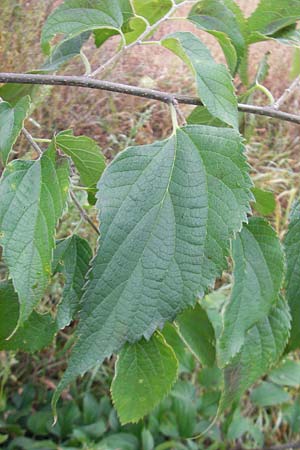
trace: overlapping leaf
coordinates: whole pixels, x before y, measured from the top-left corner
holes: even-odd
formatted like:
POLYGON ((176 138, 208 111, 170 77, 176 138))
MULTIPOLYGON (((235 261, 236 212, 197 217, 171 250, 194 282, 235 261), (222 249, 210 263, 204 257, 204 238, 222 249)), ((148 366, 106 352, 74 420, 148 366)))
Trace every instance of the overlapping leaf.
POLYGON ((285 239, 285 249, 287 265, 286 280, 286 296, 291 309, 292 321, 291 335, 289 345, 289 349, 292 350, 299 348, 300 344, 300 205, 298 201, 294 206, 292 212, 288 232, 285 239))
POLYGON ((157 327, 162 327, 166 320, 172 321, 177 314, 189 305, 195 304, 196 297, 203 294, 205 289, 211 285, 226 265, 230 237, 234 231, 239 230, 249 208, 250 192, 250 182, 239 135, 233 130, 201 126, 187 126, 166 140, 149 145, 129 148, 117 156, 104 173, 98 185, 98 207, 100 211, 101 235, 98 253, 93 262, 89 283, 84 295, 77 340, 67 370, 54 399, 54 404, 61 389, 73 379, 121 348, 125 341, 134 342, 144 337, 149 338, 157 327))
POLYGON ((246 50, 246 43, 244 38, 246 26, 246 22, 238 6, 233 1, 229 0, 222 1, 216 0, 204 0, 194 5, 188 17, 197 27, 206 31, 216 37, 220 44, 232 73, 235 73, 239 61, 245 56, 246 50))
MULTIPOLYGON (((117 34, 121 35, 123 44, 129 44, 137 40, 140 35, 145 31, 148 23, 147 19, 156 18, 156 9, 151 9, 150 17, 146 14, 146 20, 140 15, 135 17, 130 0, 111 0, 108 2, 105 0, 66 0, 57 8, 56 8, 48 18, 43 27, 41 41, 43 50, 47 53, 50 53, 50 42, 55 35, 59 34, 64 35, 64 39, 60 46, 60 51, 64 45, 64 49, 69 52, 71 39, 76 46, 75 37, 83 36, 83 33, 94 32, 96 46, 100 46, 110 37, 117 34)), ((58 52, 56 47, 53 52, 58 52)), ((140 2, 136 2, 138 7, 140 2)))
POLYGON ((19 314, 19 306, 18 297, 10 281, 0 282, 0 315, 1 319, 0 324, 0 350, 20 350, 30 352, 35 352, 50 344, 57 329, 55 321, 52 319, 50 314, 41 315, 34 311, 31 314, 23 326, 19 328, 17 332, 8 340, 7 339, 11 334, 17 325, 19 314))
POLYGON ((41 40, 42 46, 45 52, 49 53, 50 50, 49 43, 56 34, 61 34, 65 36, 66 41, 85 32, 96 30, 102 30, 106 32, 120 33, 123 22, 123 14, 118 0, 112 0, 109 2, 102 0, 65 0, 59 7, 54 10, 45 23, 42 32, 41 40))
POLYGON ((88 39, 90 35, 90 32, 85 32, 71 39, 62 42, 55 46, 52 51, 49 57, 37 72, 55 72, 70 60, 76 56, 80 55, 80 52, 83 45, 88 39))
POLYGON ((214 330, 208 318, 206 311, 198 304, 193 308, 189 308, 178 316, 176 320, 179 329, 180 335, 189 348, 201 363, 205 365, 212 366, 215 361, 215 335, 214 330))
POLYGON ((134 344, 126 344, 119 354, 115 370, 115 376, 111 388, 113 401, 116 408, 122 424, 130 422, 136 422, 149 412, 166 396, 177 379, 178 363, 174 351, 160 334, 154 334, 148 342, 144 339, 134 344))
POLYGON ((212 57, 207 47, 194 35, 188 32, 179 32, 168 36, 161 41, 162 45, 172 51, 186 62, 195 74, 198 93, 203 103, 207 108, 211 115, 230 125, 236 129, 238 125, 237 99, 236 99, 230 74, 224 65, 216 63, 212 57))
POLYGON ((83 287, 85 283, 85 277, 89 267, 89 263, 92 257, 92 251, 87 241, 76 235, 74 235, 69 238, 59 241, 54 252, 53 261, 53 272, 62 272, 65 277, 65 283, 62 300, 58 307, 56 320, 59 329, 63 328, 68 325, 78 311, 83 291, 83 287))
POLYGON ((258 218, 252 218, 233 242, 232 249, 234 264, 234 284, 231 298, 225 310, 224 317, 224 329, 219 342, 218 361, 224 367, 241 349, 245 341, 247 331, 254 325, 268 315, 270 309, 277 299, 283 276, 283 255, 279 240, 275 232, 265 220, 258 218))
POLYGON ((0 102, 0 162, 2 165, 6 165, 12 147, 20 133, 22 129, 24 121, 28 113, 30 102, 29 97, 25 97, 20 99, 16 105, 12 106, 6 102, 0 102))
POLYGON ((240 351, 224 369, 224 389, 220 403, 219 410, 220 413, 233 402, 239 399, 246 389, 269 370, 272 365, 276 364, 284 350, 289 336, 290 324, 290 315, 288 305, 284 299, 280 297, 277 302, 270 311, 269 315, 250 328, 246 336, 244 344, 240 351))
POLYGON ((253 13, 248 20, 249 33, 248 44, 269 38, 276 37, 276 33, 283 31, 286 28, 294 24, 298 20, 300 19, 300 0, 261 0, 255 11, 253 13))
POLYGON ((105 159, 101 151, 101 149, 94 140, 86 136, 74 136, 70 130, 59 133, 55 138, 55 143, 64 153, 72 158, 72 160, 80 175, 81 182, 87 187, 95 187, 105 167, 105 159))
POLYGON ((15 288, 19 296, 20 312, 18 325, 22 324, 29 316, 34 308, 41 298, 47 285, 51 272, 51 264, 54 241, 55 226, 63 210, 68 192, 69 180, 69 169, 67 160, 57 156, 52 145, 37 161, 27 161, 15 160, 7 166, 0 183, 0 242, 4 250, 4 258, 9 270, 15 288))

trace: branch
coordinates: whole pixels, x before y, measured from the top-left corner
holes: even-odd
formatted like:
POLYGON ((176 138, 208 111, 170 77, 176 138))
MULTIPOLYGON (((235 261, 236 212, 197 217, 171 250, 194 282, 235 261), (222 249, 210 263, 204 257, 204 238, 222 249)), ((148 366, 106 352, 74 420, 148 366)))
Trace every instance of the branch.
POLYGON ((37 143, 36 143, 31 135, 24 126, 22 129, 22 133, 30 144, 40 156, 43 153, 41 149, 37 143))
MULTIPOLYGON (((92 79, 85 76, 69 76, 47 75, 30 74, 8 73, 0 73, 0 83, 14 83, 29 84, 52 85, 74 86, 108 91, 146 98, 170 104, 176 102, 183 104, 196 105, 202 105, 201 100, 197 97, 191 97, 183 95, 170 93, 123 84, 100 80, 92 79)), ((263 107, 243 104, 238 104, 239 111, 253 114, 266 116, 298 124, 300 124, 300 116, 292 114, 286 112, 278 111, 272 107, 268 106, 263 107)))
POLYGON ((70 195, 75 205, 79 211, 83 220, 85 220, 94 230, 99 236, 100 234, 100 233, 98 229, 92 220, 88 215, 84 209, 82 207, 78 201, 73 191, 70 191, 70 195))
POLYGON ((286 89, 285 90, 279 99, 272 105, 274 109, 279 110, 280 108, 285 102, 293 91, 298 87, 300 80, 300 76, 297 76, 290 86, 286 89))

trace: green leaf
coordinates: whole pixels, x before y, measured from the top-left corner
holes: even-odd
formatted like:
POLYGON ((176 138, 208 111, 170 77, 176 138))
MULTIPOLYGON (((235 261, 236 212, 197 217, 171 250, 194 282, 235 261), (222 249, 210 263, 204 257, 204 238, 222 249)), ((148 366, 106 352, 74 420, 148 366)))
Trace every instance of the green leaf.
POLYGON ((172 7, 172 0, 131 0, 134 11, 136 15, 144 17, 148 22, 151 25, 155 24, 158 20, 165 16, 172 7))
POLYGON ((155 334, 148 342, 144 339, 134 344, 126 344, 120 353, 116 365, 115 376, 112 383, 111 390, 113 401, 116 408, 122 424, 139 421, 142 417, 150 412, 169 392, 177 377, 178 364, 175 354, 171 348, 160 334, 155 334))
POLYGON ((37 72, 55 72, 70 60, 74 57, 80 55, 80 52, 83 45, 88 39, 90 36, 90 32, 85 32, 71 39, 62 42, 55 46, 52 51, 50 56, 37 72))
POLYGON ((94 258, 89 281, 82 302, 83 306, 78 331, 78 339, 74 347, 67 371, 54 398, 55 402, 61 388, 93 366, 120 349, 125 341, 134 342, 144 337, 148 338, 167 321, 173 321, 176 315, 190 305, 195 305, 197 296, 202 296, 207 287, 213 285, 215 279, 227 265, 226 258, 229 248, 229 239, 233 232, 239 230, 249 208, 250 192, 250 182, 240 137, 234 130, 200 126, 188 126, 178 130, 169 139, 149 145, 132 147, 120 153, 106 169, 98 184, 98 201, 100 229, 101 234, 98 255, 94 258))
POLYGON ((275 197, 273 192, 263 190, 259 188, 252 188, 252 192, 254 195, 255 199, 255 203, 253 204, 253 208, 259 213, 264 216, 266 216, 270 215, 275 211, 276 207, 276 202, 275 197))
POLYGON ((245 343, 239 352, 224 369, 224 389, 219 407, 219 413, 223 411, 232 403, 240 399, 241 395, 258 379, 266 373, 271 367, 277 363, 280 357, 283 352, 289 336, 290 324, 290 317, 288 305, 286 301, 280 297, 277 303, 271 310, 268 316, 260 321, 249 330, 246 336, 245 343))
POLYGON ((280 366, 276 368, 271 371, 268 377, 273 383, 280 385, 294 387, 300 387, 300 361, 287 360, 282 362, 280 366))
POLYGON ((300 73, 300 48, 295 48, 294 51, 293 55, 292 64, 289 76, 290 79, 294 80, 300 73))
POLYGON ((277 234, 266 221, 260 218, 251 218, 233 242, 232 247, 234 266, 234 283, 231 298, 224 312, 224 329, 219 341, 218 356, 219 363, 224 366, 239 352, 245 341, 247 331, 254 325, 268 315, 270 309, 277 300, 283 276, 283 254, 277 234))
POLYGON ((246 49, 246 45, 244 37, 246 25, 246 22, 241 12, 236 4, 230 0, 226 0, 221 2, 218 0, 204 0, 194 5, 188 17, 189 20, 191 21, 199 28, 206 31, 216 37, 225 55, 229 67, 234 75, 238 62, 245 55, 246 49))
POLYGON ((188 438, 192 436, 196 425, 197 411, 195 401, 196 396, 195 387, 190 383, 186 381, 179 380, 176 384, 172 390, 171 395, 173 402, 173 406, 176 418, 177 426, 179 434, 182 437, 188 438))
POLYGON ((189 115, 187 119, 187 123, 191 125, 193 124, 197 124, 208 125, 218 127, 226 127, 226 124, 218 119, 211 115, 207 108, 203 106, 199 106, 195 108, 194 108, 190 115, 189 115))
POLYGON ((261 0, 255 11, 253 13, 248 20, 249 33, 248 43, 252 43, 264 40, 268 37, 272 37, 275 33, 293 24, 300 19, 300 0, 261 0))
POLYGON ((56 321, 57 319, 58 328, 61 329, 70 324, 79 308, 85 282, 85 277, 89 267, 89 263, 92 257, 92 251, 87 241, 76 235, 74 235, 69 238, 59 241, 53 255, 53 271, 55 272, 59 271, 63 273, 66 280, 64 288, 62 300, 58 307, 56 321))
POLYGON ((190 308, 185 311, 176 318, 176 323, 179 328, 180 335, 191 351, 202 364, 212 366, 215 361, 215 334, 212 326, 204 309, 198 304, 194 308, 190 308))
POLYGON ((31 85, 12 83, 8 83, 1 86, 0 87, 0 98, 5 101, 9 103, 10 103, 11 106, 15 106, 22 98, 28 96, 32 97, 33 93, 40 88, 36 85, 31 85))
POLYGON ((68 131, 60 132, 55 138, 55 144, 67 155, 71 157, 73 162, 79 173, 82 184, 88 187, 95 187, 105 168, 105 160, 100 148, 94 140, 86 136, 74 136, 68 131))
POLYGON ((287 392, 283 388, 267 382, 262 382, 259 386, 252 391, 250 397, 252 402, 259 407, 263 407, 272 406, 288 402, 292 399, 287 392))
POLYGON ((177 328, 173 325, 167 322, 163 328, 162 333, 167 343, 171 346, 175 353, 177 359, 179 363, 179 373, 184 372, 190 372, 194 370, 195 366, 195 361, 193 356, 187 348, 178 333, 177 328))
POLYGON ((207 108, 211 115, 232 126, 237 129, 238 123, 237 100, 235 96, 231 77, 225 66, 216 63, 207 47, 194 35, 188 32, 179 32, 168 36, 161 41, 162 45, 170 50, 182 59, 191 69, 194 73, 196 80, 198 94, 204 104, 207 108))
POLYGON ((41 44, 44 52, 49 54, 50 48, 49 43, 56 34, 60 34, 64 35, 64 40, 68 40, 85 32, 96 30, 112 31, 120 34, 123 23, 123 14, 118 0, 110 0, 110 2, 103 0, 65 0, 60 6, 53 11, 44 24, 41 37, 41 44))
POLYGON ((20 310, 18 325, 22 324, 28 317, 43 295, 51 273, 51 266, 52 254, 55 243, 54 238, 56 224, 64 209, 69 187, 69 168, 68 161, 64 158, 57 156, 52 144, 49 149, 37 160, 33 161, 15 160, 6 167, 0 183, 0 196, 1 200, 0 209, 0 242, 3 247, 3 255, 15 288, 19 296, 20 310))
POLYGON ((5 166, 7 162, 10 152, 14 144, 22 129, 25 120, 27 116, 30 105, 30 98, 27 96, 18 101, 18 102, 15 106, 11 106, 8 102, 0 102, 0 163, 5 166))
POLYGON ((227 435, 227 439, 231 440, 240 439, 244 434, 248 433, 255 441, 259 447, 263 447, 264 441, 264 436, 261 430, 258 425, 254 425, 253 421, 249 418, 243 417, 238 407, 234 412, 232 420, 228 428, 227 435))
POLYGON ((288 346, 289 350, 294 350, 300 347, 300 203, 297 201, 292 210, 288 231, 284 242, 287 266, 285 283, 286 291, 286 296, 291 310, 292 322, 290 341, 288 346))
POLYGON ((56 324, 50 314, 39 314, 34 311, 32 313, 26 321, 9 340, 6 340, 11 334, 16 327, 19 315, 19 307, 18 296, 13 287, 11 281, 0 282, 0 315, 1 319, 0 326, 0 350, 7 350, 31 352, 37 351, 49 345, 51 342, 57 330, 56 324))

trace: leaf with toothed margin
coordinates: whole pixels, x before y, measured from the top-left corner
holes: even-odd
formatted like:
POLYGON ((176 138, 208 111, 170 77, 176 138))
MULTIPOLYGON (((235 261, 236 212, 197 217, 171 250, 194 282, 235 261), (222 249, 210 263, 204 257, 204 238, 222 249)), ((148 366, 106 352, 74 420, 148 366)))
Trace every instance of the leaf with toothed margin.
POLYGON ((181 58, 191 69, 195 76, 198 95, 210 114, 236 129, 238 128, 238 120, 237 99, 234 93, 234 89, 230 73, 224 65, 216 63, 207 47, 201 41, 201 40, 191 33, 187 32, 177 32, 162 39, 161 44, 181 58))
POLYGON ((244 344, 240 351, 224 369, 224 388, 220 402, 218 414, 220 414, 235 401, 239 400, 242 394, 257 380, 266 373, 271 367, 277 363, 286 345, 289 335, 291 319, 287 302, 280 296, 276 303, 271 309, 268 315, 248 330, 244 344))
POLYGON ((11 106, 8 102, 0 102, 0 162, 4 166, 6 165, 10 152, 14 144, 22 129, 23 125, 28 113, 30 105, 30 98, 27 96, 20 99, 15 106, 11 106))
POLYGON ((69 165, 67 159, 56 155, 54 147, 51 143, 48 150, 37 160, 31 161, 15 160, 6 167, 0 182, 0 243, 3 247, 3 255, 16 291, 19 297, 20 308, 18 326, 26 320, 43 295, 51 273, 52 252, 55 245, 54 237, 56 224, 62 213, 64 208, 69 188, 69 165))
POLYGON ((156 329, 162 327, 166 321, 172 321, 179 312, 196 303, 197 296, 201 296, 225 267, 229 246, 229 238, 240 229, 248 211, 251 198, 251 184, 239 134, 235 130, 194 125, 179 129, 168 139, 148 145, 128 148, 117 156, 104 172, 98 184, 97 205, 100 211, 100 237, 98 253, 93 261, 88 283, 83 298, 76 344, 73 349, 68 368, 57 390, 53 400, 54 406, 62 389, 75 378, 120 349, 126 341, 133 343, 144 337, 149 338, 156 329))
POLYGON ((265 219, 255 217, 250 219, 248 223, 237 236, 232 245, 232 250, 234 265, 234 284, 231 298, 224 312, 224 328, 219 342, 218 353, 218 361, 221 366, 225 366, 241 349, 245 341, 247 331, 254 325, 267 316, 271 308, 277 300, 282 281, 284 266, 283 253, 278 236, 265 219))
POLYGON ((160 333, 155 333, 148 342, 144 339, 134 344, 125 344, 118 357, 115 369, 115 375, 111 387, 111 392, 114 405, 116 409, 122 425, 131 422, 137 422, 152 410, 170 391, 177 378, 178 372, 178 362, 173 350, 160 333))
POLYGON ((246 30, 246 20, 237 4, 231 0, 220 1, 218 0, 202 0, 194 5, 189 14, 188 19, 199 28, 206 31, 217 39, 222 49, 232 73, 235 74, 239 61, 245 56, 246 48, 245 35, 247 35, 246 30))
POLYGON ((249 33, 248 38, 248 44, 254 43, 268 39, 275 39, 283 32, 296 24, 296 23, 300 18, 300 0, 260 0, 259 4, 248 20, 249 33))
POLYGON ((53 263, 52 265, 54 273, 59 272, 63 273, 65 277, 65 284, 62 299, 58 307, 56 319, 59 330, 65 327, 72 321, 80 306, 80 302, 83 292, 83 287, 85 283, 85 278, 89 267, 89 263, 92 257, 92 251, 87 241, 77 235, 72 235, 71 237, 58 241, 53 257, 53 263))
POLYGON ((286 289, 286 297, 290 306, 292 319, 291 335, 288 347, 290 351, 295 350, 300 347, 300 204, 299 199, 293 206, 290 218, 290 221, 287 234, 284 242, 287 266, 285 285, 286 289))

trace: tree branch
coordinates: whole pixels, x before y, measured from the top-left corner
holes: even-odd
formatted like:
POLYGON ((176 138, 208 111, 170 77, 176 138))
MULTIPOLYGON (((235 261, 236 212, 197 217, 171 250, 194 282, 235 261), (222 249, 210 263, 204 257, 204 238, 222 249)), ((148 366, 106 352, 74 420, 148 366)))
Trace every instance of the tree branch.
POLYGON ((71 189, 70 194, 71 198, 79 211, 81 216, 94 230, 99 236, 100 234, 100 233, 97 227, 92 220, 88 215, 84 209, 82 207, 76 197, 73 191, 71 189))
MULTIPOLYGON (((31 74, 9 73, 0 73, 0 83, 14 83, 29 84, 52 85, 74 86, 108 91, 130 95, 151 99, 170 104, 176 102, 183 104, 196 105, 202 105, 201 100, 197 97, 191 97, 174 93, 170 93, 118 83, 101 80, 92 79, 85 76, 70 76, 48 75, 31 74)), ((242 112, 270 117, 298 124, 300 124, 300 116, 276 110, 271 106, 262 107, 253 105, 239 104, 238 109, 242 112)))

